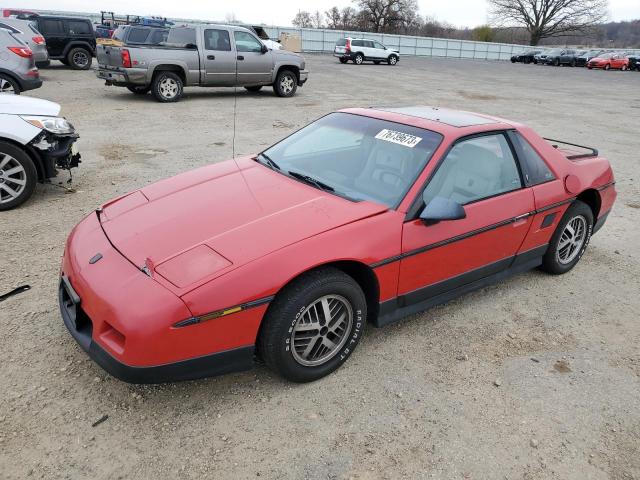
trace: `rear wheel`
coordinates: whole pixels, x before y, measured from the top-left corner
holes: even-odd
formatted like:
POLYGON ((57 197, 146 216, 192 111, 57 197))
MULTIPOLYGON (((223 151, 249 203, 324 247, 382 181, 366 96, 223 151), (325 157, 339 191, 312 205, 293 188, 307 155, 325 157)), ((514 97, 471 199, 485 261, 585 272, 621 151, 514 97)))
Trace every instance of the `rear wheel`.
POLYGON ((593 213, 590 207, 582 201, 577 200, 567 209, 553 235, 543 259, 541 268, 545 271, 552 274, 563 274, 572 269, 579 261, 587 247, 591 237, 594 221, 593 213))
POLYGON ((307 382, 316 380, 327 375, 342 365, 355 349, 364 331, 367 313, 365 296, 358 284, 349 276, 338 269, 327 267, 303 275, 280 292, 269 308, 259 335, 258 344, 259 353, 268 366, 287 379, 296 382, 307 382))
POLYGON ((289 70, 283 70, 278 73, 276 80, 273 86, 274 91, 278 97, 290 97, 294 95, 297 89, 297 77, 295 73, 289 70))
POLYGON ((247 86, 245 87, 244 87, 247 91, 252 92, 257 92, 261 90, 262 86, 247 86))
POLYGON ((347 58, 339 58, 340 63, 342 64, 346 64, 348 60, 347 58))
POLYGON ((67 56, 67 63, 72 69, 79 70, 87 70, 91 67, 92 61, 92 56, 90 52, 83 48, 77 47, 70 50, 67 56))
POLYGON ((576 60, 574 59, 572 59, 570 64, 572 68, 573 67, 576 67, 576 60))
POLYGON ((37 174, 35 166, 30 157, 23 151, 14 145, 0 141, 0 211, 14 208, 22 204, 30 198, 35 188, 37 180, 37 174))
POLYGON ((606 64, 604 68, 604 70, 610 70, 611 67, 610 64, 606 64))
POLYGON ((393 66, 397 64, 398 58, 396 55, 391 55, 388 59, 388 64, 393 66))
POLYGON ((154 96, 159 102, 164 103, 176 102, 181 98, 183 91, 183 81, 178 75, 170 71, 162 71, 155 74, 152 84, 152 91, 154 96))
POLYGON ((360 65, 362 64, 364 60, 364 56, 360 53, 357 53, 354 58, 354 62, 355 64, 360 65))
POLYGON ((151 87, 143 86, 127 86, 126 88, 131 92, 135 94, 142 95, 146 95, 151 89, 151 87))
POLYGON ((558 66, 560 65, 560 61, 557 57, 554 61, 554 66, 558 66))
POLYGON ((0 93, 20 94, 20 88, 17 82, 12 78, 4 74, 0 73, 0 93))
POLYGON ((623 65, 621 68, 622 71, 626 71, 628 69, 627 65, 623 65))

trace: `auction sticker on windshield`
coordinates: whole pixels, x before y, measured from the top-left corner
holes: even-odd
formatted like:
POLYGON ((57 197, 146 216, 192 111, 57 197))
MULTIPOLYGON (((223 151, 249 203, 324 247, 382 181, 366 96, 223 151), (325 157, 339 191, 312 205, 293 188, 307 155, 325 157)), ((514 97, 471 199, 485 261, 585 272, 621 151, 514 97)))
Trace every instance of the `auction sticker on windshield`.
POLYGON ((381 130, 374 138, 398 144, 411 148, 415 147, 423 138, 401 132, 385 129, 381 130))

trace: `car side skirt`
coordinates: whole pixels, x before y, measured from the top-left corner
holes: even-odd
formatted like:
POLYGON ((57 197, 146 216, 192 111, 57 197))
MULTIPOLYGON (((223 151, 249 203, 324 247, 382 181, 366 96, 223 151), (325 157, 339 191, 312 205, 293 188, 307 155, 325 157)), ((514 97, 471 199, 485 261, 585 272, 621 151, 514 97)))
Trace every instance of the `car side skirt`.
POLYGON ((437 283, 398 296, 392 299, 380 303, 379 316, 372 321, 377 328, 400 320, 405 317, 447 302, 472 291, 491 285, 516 274, 528 271, 541 265, 543 257, 548 248, 546 244, 514 256, 506 258, 437 283))

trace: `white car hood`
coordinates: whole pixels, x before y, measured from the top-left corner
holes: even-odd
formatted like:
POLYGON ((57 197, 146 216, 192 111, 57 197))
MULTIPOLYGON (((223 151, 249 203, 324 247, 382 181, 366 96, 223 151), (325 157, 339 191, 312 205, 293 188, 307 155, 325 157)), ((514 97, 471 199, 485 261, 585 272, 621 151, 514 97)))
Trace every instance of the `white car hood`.
POLYGON ((0 95, 0 114, 21 115, 58 116, 61 108, 59 104, 45 100, 18 95, 4 93, 0 95))

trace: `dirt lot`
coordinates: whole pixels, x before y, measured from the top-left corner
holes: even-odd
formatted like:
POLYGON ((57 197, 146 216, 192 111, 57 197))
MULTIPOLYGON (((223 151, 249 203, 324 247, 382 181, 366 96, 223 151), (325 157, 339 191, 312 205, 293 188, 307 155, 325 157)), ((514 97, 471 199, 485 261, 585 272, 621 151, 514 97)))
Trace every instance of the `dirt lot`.
POLYGON ((184 101, 168 106, 101 83, 92 72, 74 72, 57 65, 42 72, 46 85, 29 95, 57 101, 81 134, 82 167, 74 172, 75 194, 50 185, 39 187, 33 199, 20 209, 0 214, 0 294, 27 282, 33 289, 0 304, 0 478, 263 478, 355 479, 401 478, 476 479, 640 479, 640 248, 639 73, 605 72, 492 62, 404 58, 397 67, 341 65, 329 56, 307 56, 311 81, 292 99, 275 98, 269 88, 256 95, 241 91, 238 96, 236 154, 254 152, 330 110, 351 106, 429 104, 463 108, 519 120, 550 136, 595 146, 611 160, 617 177, 618 201, 606 227, 594 237, 585 257, 573 271, 559 278, 532 271, 383 329, 369 328, 357 351, 342 369, 319 382, 303 385, 287 384, 262 366, 249 372, 198 381, 157 386, 132 386, 113 379, 90 361, 65 330, 57 308, 56 293, 59 263, 66 234, 82 217, 104 201, 145 184, 205 164, 227 159, 232 155, 233 90, 188 89, 184 101), (94 428, 91 424, 104 415, 109 418, 94 428))

